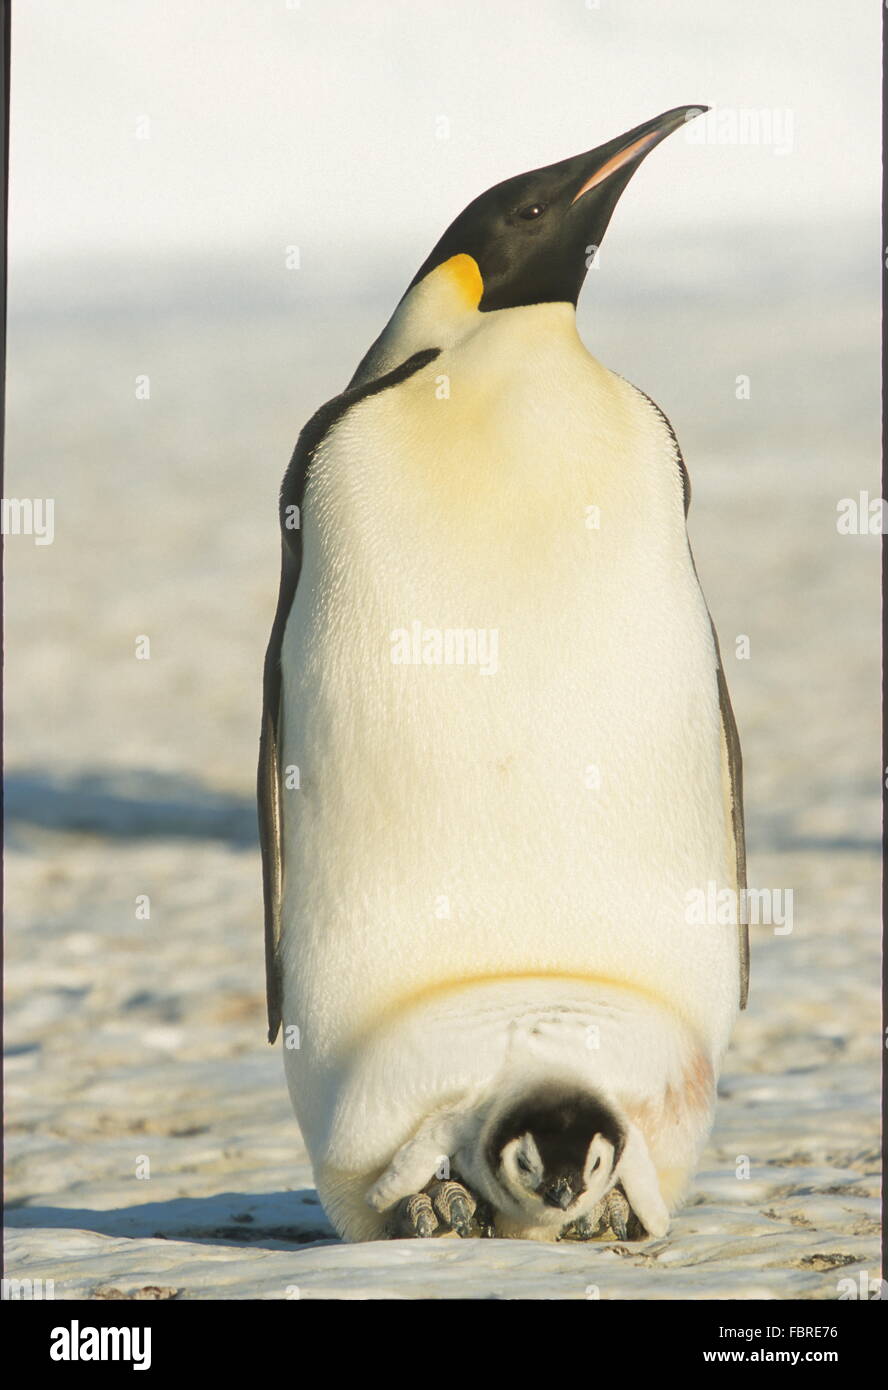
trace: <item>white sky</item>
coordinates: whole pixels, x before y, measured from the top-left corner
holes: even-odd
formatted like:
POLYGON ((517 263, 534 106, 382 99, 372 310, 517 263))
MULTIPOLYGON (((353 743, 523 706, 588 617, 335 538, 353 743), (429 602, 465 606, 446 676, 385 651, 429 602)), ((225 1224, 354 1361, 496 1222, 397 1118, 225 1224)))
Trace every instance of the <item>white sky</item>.
POLYGON ((422 255, 469 198, 503 177, 591 147, 670 107, 690 103, 792 112, 794 150, 782 157, 769 148, 710 145, 690 148, 680 132, 652 155, 628 192, 638 225, 765 220, 871 218, 878 227, 880 6, 856 0, 599 0, 458 0, 233 0, 26 0, 13 8, 11 252, 13 262, 83 253, 226 252, 299 245, 310 255, 357 245, 415 244, 422 255), (150 117, 150 140, 136 139, 137 122, 150 117), (438 139, 436 121, 450 122, 450 138, 438 139))

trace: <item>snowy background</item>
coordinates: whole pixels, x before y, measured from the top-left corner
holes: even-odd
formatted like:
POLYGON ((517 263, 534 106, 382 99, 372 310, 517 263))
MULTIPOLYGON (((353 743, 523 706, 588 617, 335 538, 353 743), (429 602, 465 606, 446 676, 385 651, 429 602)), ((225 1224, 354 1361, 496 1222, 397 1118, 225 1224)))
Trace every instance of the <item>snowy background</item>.
POLYGON ((838 1297, 840 1279, 878 1274, 879 864, 879 537, 838 534, 837 503, 879 490, 878 6, 763 0, 713 5, 642 0, 554 3, 251 2, 31 1, 14 14, 7 496, 55 499, 55 542, 6 539, 7 1275, 56 1280, 56 1298, 156 1289, 175 1297, 708 1297, 838 1297), (253 790, 261 662, 277 589, 276 488, 302 421, 345 382, 434 240, 470 197, 502 177, 592 146, 669 107, 699 101, 730 111, 771 111, 792 146, 666 141, 623 196, 580 306, 580 329, 594 354, 649 392, 674 422, 692 478, 691 532, 699 570, 719 631, 744 749, 751 883, 794 892, 794 931, 754 930, 751 1002, 726 1062, 717 1125, 690 1203, 666 1239, 637 1247, 443 1241, 349 1248, 336 1242, 315 1197, 276 1051, 265 1045, 261 911, 253 790), (150 636, 150 661, 134 657, 139 636, 150 636), (138 896, 150 896, 150 920, 135 916, 138 896), (750 659, 735 659, 737 637, 749 637, 750 659), (136 378, 148 375, 151 399, 137 399, 136 378))

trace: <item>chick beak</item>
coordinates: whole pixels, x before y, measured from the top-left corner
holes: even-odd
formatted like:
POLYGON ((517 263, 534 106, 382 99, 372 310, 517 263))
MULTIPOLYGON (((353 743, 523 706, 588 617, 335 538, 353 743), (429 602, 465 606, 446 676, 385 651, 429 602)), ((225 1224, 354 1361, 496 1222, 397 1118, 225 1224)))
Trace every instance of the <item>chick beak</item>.
POLYGON ((550 1182, 543 1190, 542 1194, 544 1202, 548 1205, 565 1211, 572 1203, 576 1195, 572 1184, 569 1178, 561 1177, 550 1182))

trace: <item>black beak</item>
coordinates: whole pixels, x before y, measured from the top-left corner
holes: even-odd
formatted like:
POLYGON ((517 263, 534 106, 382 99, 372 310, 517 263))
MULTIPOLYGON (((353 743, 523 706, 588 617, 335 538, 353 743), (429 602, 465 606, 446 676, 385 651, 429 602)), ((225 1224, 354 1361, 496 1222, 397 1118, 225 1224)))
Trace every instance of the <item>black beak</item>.
POLYGON ((669 135, 708 110, 707 106, 699 105, 675 108, 638 126, 609 142, 570 161, 581 174, 572 198, 571 206, 597 189, 607 185, 608 195, 613 194, 611 209, 633 174, 647 154, 669 135))
POLYGON ((548 1205, 565 1211, 574 1201, 576 1194, 570 1179, 562 1177, 548 1184, 543 1190, 542 1194, 544 1202, 548 1205))

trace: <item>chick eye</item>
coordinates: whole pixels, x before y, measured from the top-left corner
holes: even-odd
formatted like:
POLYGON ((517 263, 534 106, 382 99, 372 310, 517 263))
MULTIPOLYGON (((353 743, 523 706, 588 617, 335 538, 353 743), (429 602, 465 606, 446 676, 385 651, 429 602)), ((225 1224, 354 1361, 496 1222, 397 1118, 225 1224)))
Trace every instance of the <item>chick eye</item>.
POLYGON ((543 215, 547 208, 547 204, 535 202, 524 207, 518 210, 518 216, 525 220, 533 220, 543 215))
POLYGON ((595 1172, 599 1167, 601 1162, 601 1159, 599 1155, 596 1159, 593 1165, 592 1164, 591 1172, 595 1172))
POLYGON ((530 1173, 531 1169, 531 1165, 524 1156, 519 1155, 517 1159, 517 1164, 520 1170, 525 1173, 530 1173))

